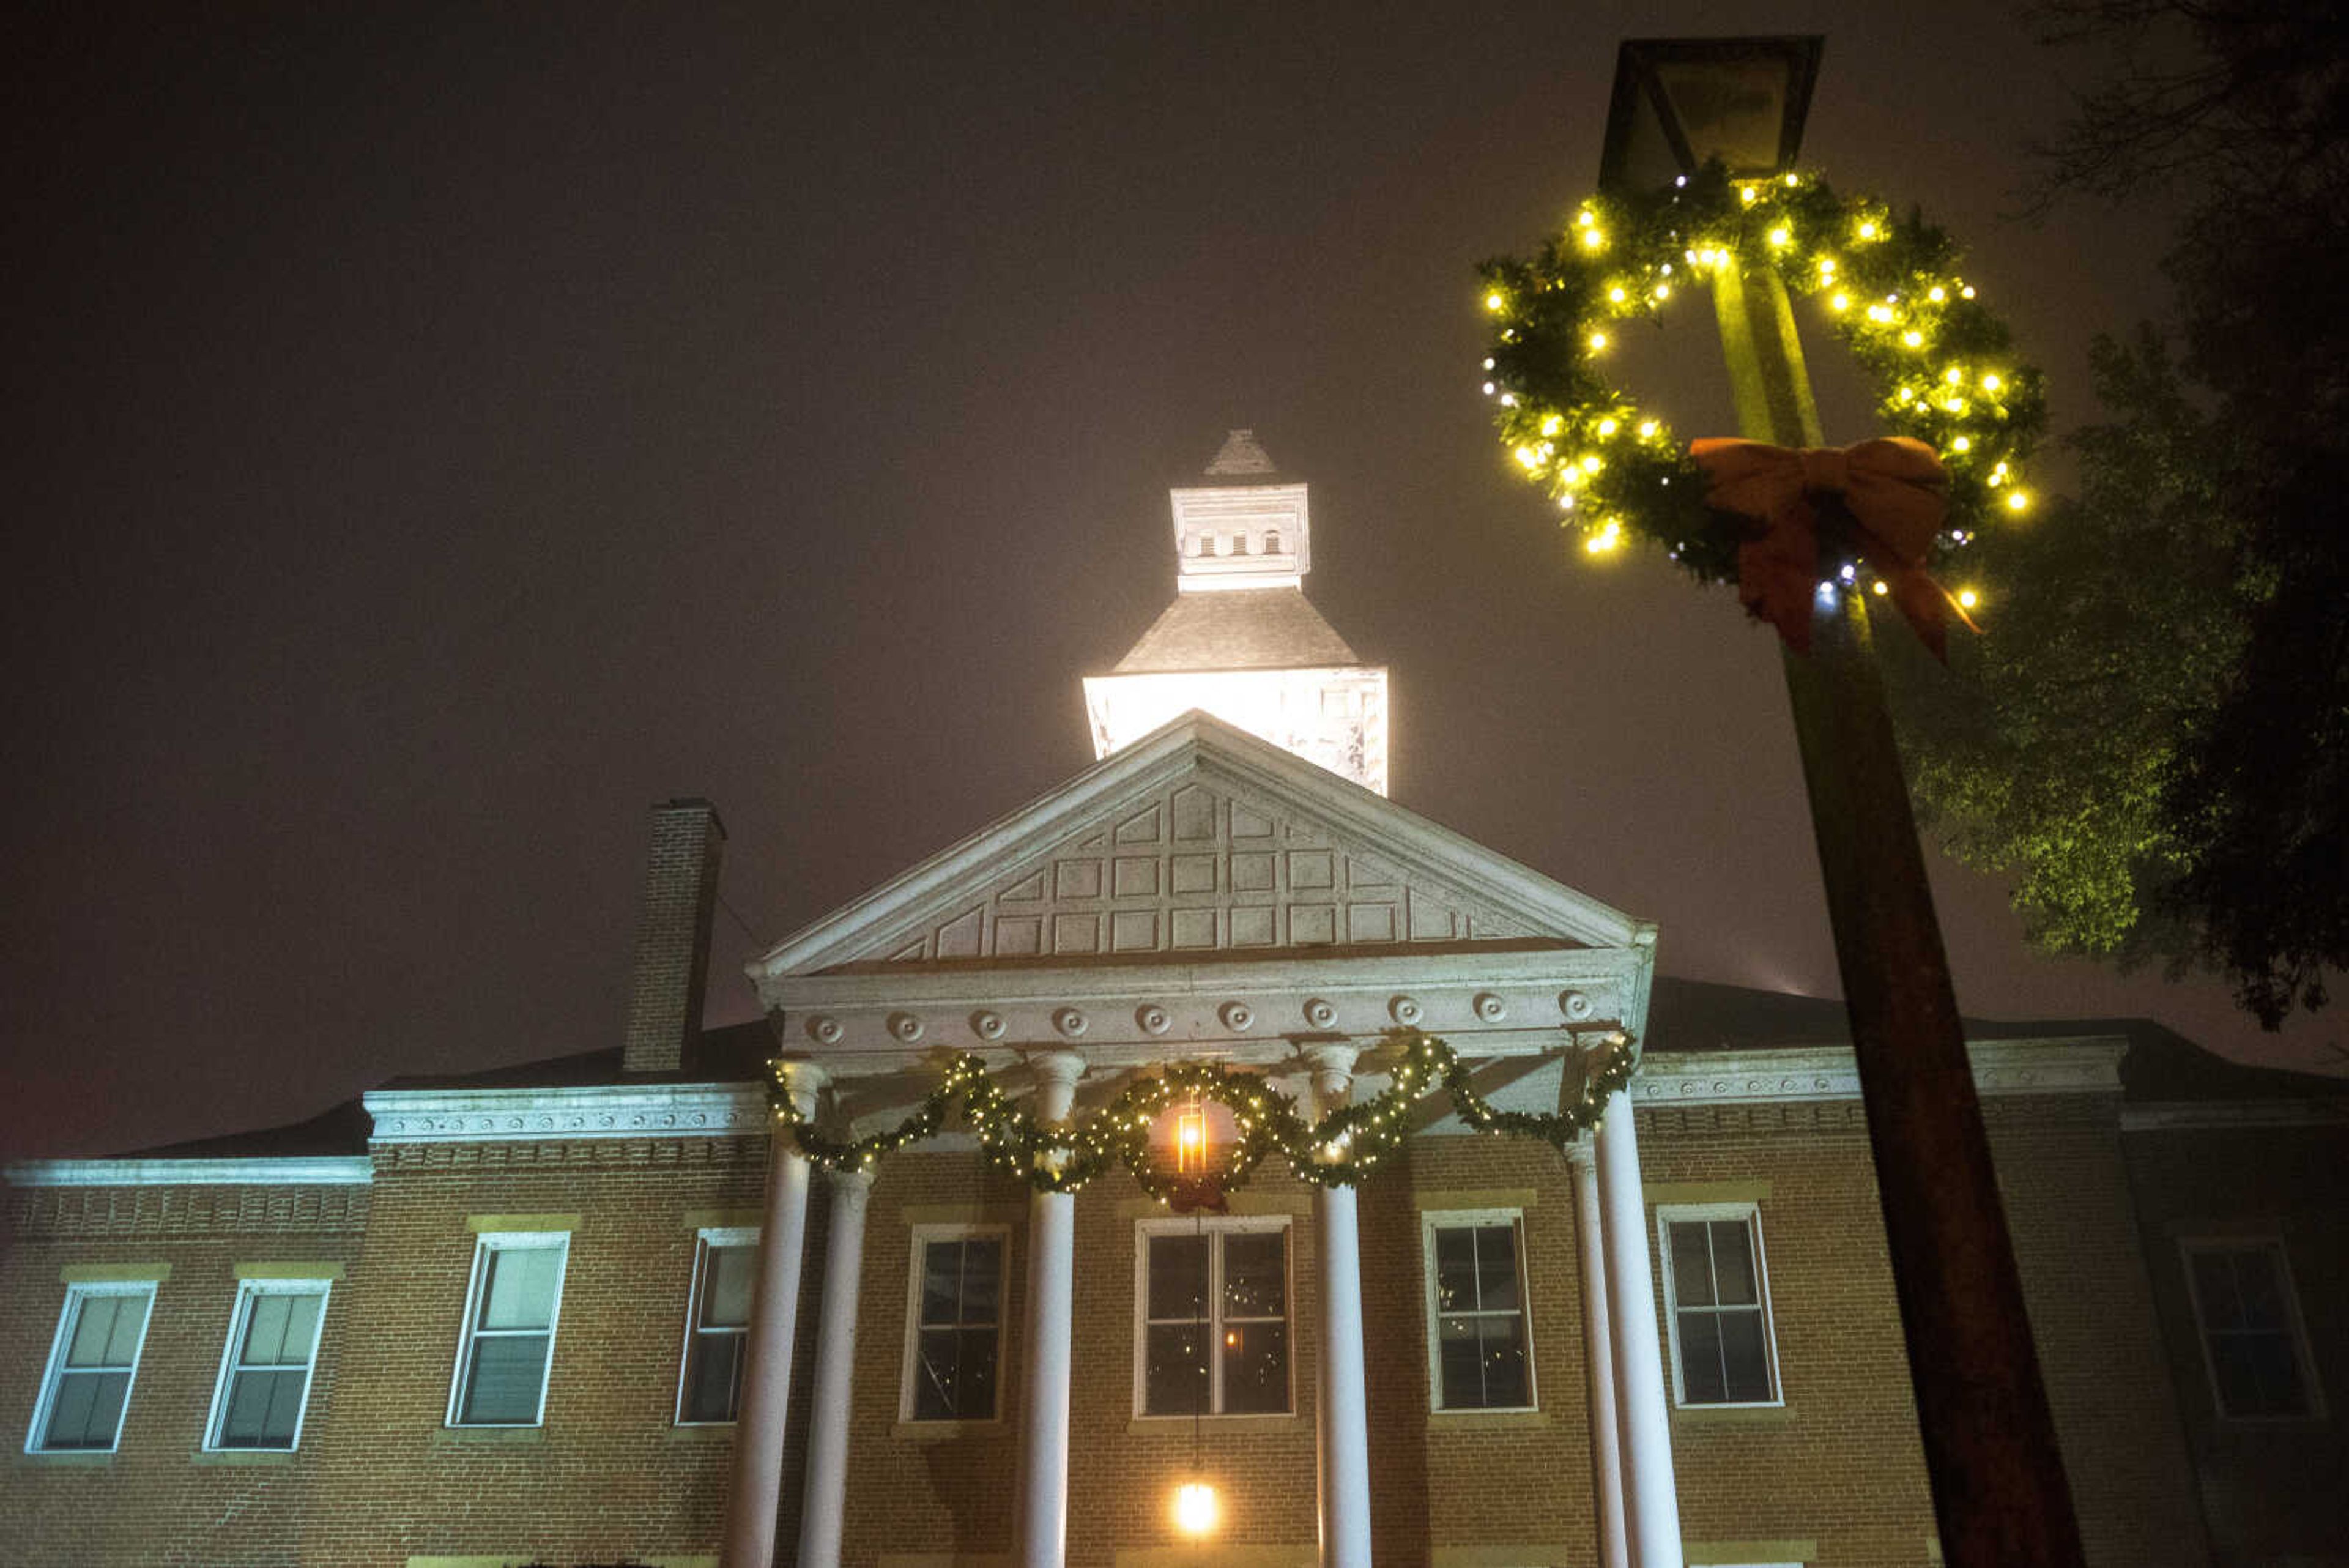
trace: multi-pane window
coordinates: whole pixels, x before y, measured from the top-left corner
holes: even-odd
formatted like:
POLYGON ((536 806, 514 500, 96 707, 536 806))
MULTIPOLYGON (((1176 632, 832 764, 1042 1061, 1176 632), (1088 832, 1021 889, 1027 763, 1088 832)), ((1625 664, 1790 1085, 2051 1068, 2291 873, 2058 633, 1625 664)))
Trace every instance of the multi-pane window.
POLYGON ((2269 1238, 2190 1240, 2182 1243, 2192 1300, 2219 1413, 2230 1419, 2288 1418, 2317 1415, 2313 1383, 2285 1254, 2279 1240, 2269 1238))
POLYGON ((1659 1221, 1677 1398, 1683 1406, 1775 1404, 1780 1402, 1758 1210, 1749 1203, 1659 1209, 1659 1221))
POLYGON ((479 1239, 448 1422, 450 1426, 535 1426, 542 1417, 569 1238, 565 1232, 484 1234, 479 1239))
POLYGON ((245 1281, 240 1286, 205 1445, 212 1449, 293 1449, 297 1443, 329 1288, 326 1280, 304 1281, 245 1281))
POLYGON ((903 1417, 909 1421, 989 1420, 998 1415, 1006 1233, 952 1227, 921 1227, 915 1231, 903 1417))
POLYGON ((1291 1408, 1288 1345, 1288 1234, 1284 1218, 1214 1220, 1157 1220, 1142 1222, 1138 1262, 1137 1410, 1146 1416, 1285 1414, 1291 1408))
POLYGON ((75 1285, 69 1287, 27 1447, 32 1451, 111 1451, 117 1444, 155 1291, 152 1282, 75 1285))
POLYGON ((703 1230, 698 1236, 676 1420, 682 1425, 730 1423, 737 1417, 756 1273, 757 1230, 703 1230))
POLYGON ((1528 1409, 1536 1405, 1517 1216, 1513 1212, 1429 1213, 1423 1220, 1426 1276, 1429 1282, 1432 1382, 1435 1409, 1528 1409))

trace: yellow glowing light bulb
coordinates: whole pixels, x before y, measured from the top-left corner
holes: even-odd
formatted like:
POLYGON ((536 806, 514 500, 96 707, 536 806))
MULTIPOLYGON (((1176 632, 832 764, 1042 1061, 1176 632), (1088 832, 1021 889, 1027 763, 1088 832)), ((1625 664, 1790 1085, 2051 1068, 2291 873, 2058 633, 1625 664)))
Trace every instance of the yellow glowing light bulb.
POLYGON ((2010 511, 2019 513, 2026 510, 2030 504, 2030 498, 2027 493, 2020 490, 2011 491, 2006 499, 2006 505, 2010 511))
POLYGON ((1520 446, 1515 449, 1514 456, 1524 467, 1530 471, 1538 466, 1539 461, 1538 455, 1531 446, 1520 446))
POLYGON ((1601 458, 1595 454, 1587 454, 1580 459, 1580 467, 1587 472, 1594 473, 1599 471, 1603 465, 1601 458))
POLYGON ((1886 596, 1889 592, 1889 587, 1883 580, 1878 579, 1873 583, 1871 592, 1879 597, 1886 596))
POLYGON ((1671 293, 1670 284, 1659 282, 1655 286, 1652 296, 1659 301, 1668 298, 1671 293))
POLYGON ((1610 287, 1608 296, 1610 302, 1619 304, 1624 302, 1627 296, 1624 287, 1618 286, 1610 287))
POLYGON ((1174 1514, 1177 1526, 1185 1534, 1202 1537, 1215 1530, 1217 1514, 1217 1502, 1214 1487, 1203 1482, 1188 1482, 1177 1490, 1174 1506, 1174 1514))
POLYGON ((1947 297, 1946 290, 1941 286, 1936 286, 1929 290, 1928 297, 1931 301, 1937 303, 1944 302, 1947 297))
POLYGON ((1878 237, 1879 230, 1878 223, 1871 220, 1861 223, 1857 230, 1857 238, 1863 241, 1874 241, 1878 237))
POLYGON ((1581 241, 1585 248, 1594 250, 1603 247, 1605 241, 1605 236, 1602 232, 1595 228, 1586 228, 1581 233, 1581 241))
POLYGON ((1981 597, 1977 590, 1968 587, 1960 589, 1956 597, 1961 607, 1971 610, 1979 605, 1981 597))
POLYGON ((1970 451, 1971 442, 1969 437, 1962 435, 1958 435, 1951 441, 1951 445, 1953 452, 1962 453, 1970 451))
POLYGON ((1617 421, 1611 418, 1601 420, 1598 427, 1598 433, 1602 437, 1611 437, 1619 428, 1617 421))
POLYGON ((1981 380, 1984 389, 1994 392, 2000 389, 2002 385, 2002 379, 1996 373, 1985 373, 1981 380))
POLYGON ((1595 225, 1595 216, 1589 210, 1586 209, 1578 213, 1576 222, 1578 226, 1586 228, 1595 225))
POLYGON ((1799 178, 1797 174, 1790 172, 1784 176, 1784 183, 1790 188, 1796 187, 1799 183, 1799 178))
POLYGON ((1775 246, 1784 247, 1792 243, 1792 234, 1789 226, 1782 224, 1770 231, 1767 237, 1770 244, 1775 246))
POLYGON ((1923 343, 1923 337, 1921 333, 1914 329, 1903 332, 1902 340, 1905 345, 1912 348, 1920 348, 1923 343))
POLYGON ((1488 312, 1497 313, 1505 307, 1506 303, 1505 296, 1497 291, 1488 293, 1485 299, 1485 305, 1488 312))
POLYGON ((1641 422, 1637 428, 1639 436, 1642 439, 1653 439, 1660 430, 1659 421, 1650 420, 1641 422))
POLYGON ((1818 268, 1824 277, 1831 276, 1837 269, 1837 264, 1833 258, 1822 256, 1817 261, 1818 268))
POLYGON ((1971 300, 1976 296, 1976 291, 1971 286, 1961 287, 1961 297, 1971 300))
POLYGON ((1556 436, 1562 428, 1563 422, 1562 415, 1551 414, 1541 421, 1540 432, 1545 437, 1556 436))
POLYGON ((1961 368, 1953 366, 1946 369, 1943 375, 1943 380, 1950 385, 1960 385, 1962 381, 1962 371, 1961 368))
POLYGON ((1753 186, 1741 186, 1739 192, 1742 202, 1749 205, 1754 202, 1758 198, 1758 192, 1753 186))
POLYGON ((1889 306, 1880 304, 1869 306, 1867 312, 1868 317, 1873 321, 1889 324, 1893 318, 1893 313, 1889 306))
POLYGON ((1912 402, 1915 397, 1915 393, 1911 388, 1904 386, 1898 390, 1898 400, 1904 405, 1912 402))
POLYGON ((1837 291, 1829 300, 1830 308, 1838 313, 1847 310, 1850 303, 1849 297, 1845 292, 1837 291))
POLYGON ((1589 348, 1594 351, 1603 351, 1608 346, 1609 339, 1604 332, 1593 331, 1588 339, 1589 348))

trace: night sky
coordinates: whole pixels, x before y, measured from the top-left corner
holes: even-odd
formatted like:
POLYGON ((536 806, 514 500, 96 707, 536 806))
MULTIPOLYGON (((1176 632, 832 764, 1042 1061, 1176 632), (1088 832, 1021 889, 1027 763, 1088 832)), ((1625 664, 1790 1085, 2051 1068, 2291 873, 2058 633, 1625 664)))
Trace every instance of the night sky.
MULTIPOLYGON (((2086 340, 2159 308, 2164 212, 2071 204, 2037 227, 2016 217, 2029 139, 2051 133, 2094 61, 2046 54, 2009 12, 1938 5, 1550 5, 939 6, 930 10, 545 6, 68 7, 8 24, 8 505, 0 1154, 87 1155, 299 1117, 393 1074, 459 1071, 616 1045, 652 802, 706 794, 730 829, 709 1015, 752 1015, 743 959, 1091 763, 1078 677, 1114 661, 1172 595, 1165 496, 1242 424, 1313 489, 1315 602, 1393 681, 1396 800, 1661 927, 1667 973, 1823 994, 1838 987, 1772 634, 1653 558, 1588 565, 1488 432, 1474 264, 1532 244, 1592 183, 1619 37, 1824 31, 1829 41, 1804 159, 1842 185, 1919 202, 1971 244, 1969 272, 2050 371, 2059 426, 2087 417, 2086 340)), ((1939 863, 1937 882, 1962 1008, 1977 1017, 2151 1015, 2230 1054, 2339 1069, 2333 1022, 2263 1037, 2218 987, 2029 958, 1997 885, 1939 863)), ((1730 432, 1709 313, 1697 299, 1628 362, 1686 434, 1730 432)), ((1832 440, 1868 435, 1830 345, 1812 334, 1832 440)))

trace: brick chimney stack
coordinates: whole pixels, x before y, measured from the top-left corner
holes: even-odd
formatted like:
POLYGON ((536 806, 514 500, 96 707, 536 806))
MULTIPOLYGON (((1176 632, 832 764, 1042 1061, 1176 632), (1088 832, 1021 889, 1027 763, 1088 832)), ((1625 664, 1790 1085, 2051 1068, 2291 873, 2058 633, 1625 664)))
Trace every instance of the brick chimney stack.
POLYGON ((707 800, 681 797, 653 807, 651 848, 624 1048, 624 1069, 631 1073, 677 1072, 683 1066, 684 1053, 699 1030, 724 831, 715 808, 707 800))

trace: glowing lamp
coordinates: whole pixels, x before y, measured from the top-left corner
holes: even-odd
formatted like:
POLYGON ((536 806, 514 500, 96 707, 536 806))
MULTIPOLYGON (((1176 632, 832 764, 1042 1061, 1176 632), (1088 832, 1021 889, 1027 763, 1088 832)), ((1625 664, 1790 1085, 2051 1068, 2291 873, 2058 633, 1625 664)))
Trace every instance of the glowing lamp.
POLYGON ((1697 173, 1709 160, 1720 159, 1733 177, 1746 180, 1784 177, 1795 160, 1824 44, 1818 36, 1625 40, 1619 47, 1599 179, 1602 191, 1648 192, 1697 173))
POLYGON ((1195 1537, 1206 1535, 1216 1528, 1218 1513, 1216 1495, 1213 1487, 1204 1482, 1194 1481, 1180 1485, 1175 1494, 1174 1509, 1176 1526, 1183 1533, 1195 1537))
POLYGON ((1195 1105, 1177 1116, 1175 1129, 1175 1163, 1178 1175, 1195 1177, 1206 1174, 1208 1142, 1206 1117, 1203 1108, 1195 1105))

